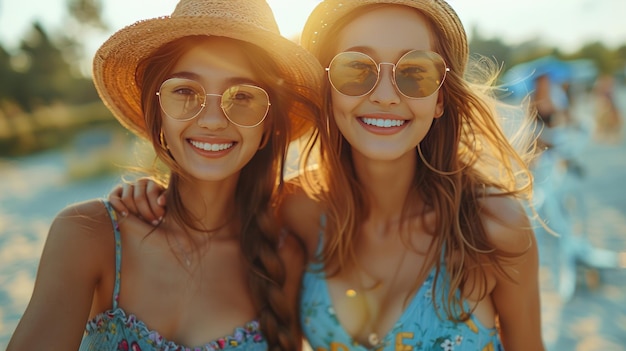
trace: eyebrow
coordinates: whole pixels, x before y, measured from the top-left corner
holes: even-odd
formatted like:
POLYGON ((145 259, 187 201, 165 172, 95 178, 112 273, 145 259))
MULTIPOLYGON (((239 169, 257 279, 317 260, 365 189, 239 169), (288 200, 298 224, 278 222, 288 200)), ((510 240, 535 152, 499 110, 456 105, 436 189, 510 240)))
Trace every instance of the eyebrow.
MULTIPOLYGON (((364 46, 360 45, 362 46, 355 46, 347 48, 339 52, 355 51, 358 52, 364 53, 371 57, 375 60, 377 60, 376 53, 375 55, 376 51, 374 48, 368 46, 364 46)), ((422 50, 424 49, 407 48, 406 49, 400 50, 400 55, 398 58, 402 57, 405 54, 411 51, 416 50, 422 50)))
POLYGON ((346 52, 350 51, 361 52, 371 56, 374 51, 371 47, 363 46, 353 46, 355 47, 350 47, 340 51, 338 52, 346 52))
MULTIPOLYGON (((178 72, 174 73, 166 78, 183 78, 193 80, 198 82, 209 81, 211 80, 206 79, 201 75, 191 72, 185 71, 181 71, 183 72, 178 72)), ((230 85, 240 84, 244 84, 259 85, 259 83, 254 80, 250 78, 244 77, 233 77, 226 80, 226 83, 230 85)))

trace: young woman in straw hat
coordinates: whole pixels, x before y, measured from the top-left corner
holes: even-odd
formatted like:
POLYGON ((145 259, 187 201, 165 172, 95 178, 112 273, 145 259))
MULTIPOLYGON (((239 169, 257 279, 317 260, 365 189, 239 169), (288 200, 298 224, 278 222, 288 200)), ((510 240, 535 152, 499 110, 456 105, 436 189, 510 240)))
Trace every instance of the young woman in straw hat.
POLYGON ((273 213, 273 193, 277 191, 288 141, 302 133, 317 112, 317 96, 323 70, 312 55, 280 35, 269 6, 263 0, 181 0, 171 16, 141 21, 118 31, 101 46, 94 59, 94 81, 102 100, 125 127, 151 142, 159 159, 166 168, 168 213, 155 228, 134 216, 118 217, 108 202, 97 199, 69 206, 55 218, 45 245, 32 298, 7 348, 12 350, 297 350, 302 346, 297 317, 297 293, 305 257, 295 238, 281 235, 273 213))
POLYGON ((308 19, 302 34, 302 43, 327 69, 328 77, 323 92, 328 102, 317 129, 329 133, 319 133, 321 165, 318 178, 303 182, 306 193, 298 189, 285 205, 288 227, 303 237, 318 259, 305 274, 301 307, 303 330, 313 348, 333 346, 337 349, 430 350, 544 350, 541 334, 537 245, 523 203, 531 197, 531 176, 527 167, 530 133, 516 149, 503 132, 496 101, 488 85, 478 85, 478 79, 469 80, 469 73, 489 73, 489 65, 469 68, 468 45, 465 30, 453 9, 444 0, 366 0, 350 2, 330 0, 320 3, 308 19), (311 222, 294 220, 300 207, 314 208, 311 222), (315 215, 324 219, 321 231, 313 227, 315 215), (326 331, 335 330, 331 338, 326 331), (318 200, 313 206, 310 197, 318 200))
MULTIPOLYGON (((504 134, 495 100, 489 86, 468 80, 468 45, 465 30, 453 9, 444 0, 325 0, 316 7, 304 27, 302 43, 327 69, 328 78, 323 87, 325 103, 311 139, 317 147, 301 150, 302 166, 317 162, 289 185, 291 193, 280 206, 284 226, 301 237, 308 249, 309 263, 304 277, 300 314, 305 335, 314 350, 543 350, 540 318, 537 245, 523 204, 529 199, 532 186, 525 153, 530 137, 515 147, 504 134)), ((110 197, 124 196, 127 207, 118 200, 119 207, 138 209, 146 219, 157 218, 162 212, 153 185, 137 184, 141 190, 118 188, 110 197)), ((490 73, 489 65, 473 67, 472 72, 490 73)))

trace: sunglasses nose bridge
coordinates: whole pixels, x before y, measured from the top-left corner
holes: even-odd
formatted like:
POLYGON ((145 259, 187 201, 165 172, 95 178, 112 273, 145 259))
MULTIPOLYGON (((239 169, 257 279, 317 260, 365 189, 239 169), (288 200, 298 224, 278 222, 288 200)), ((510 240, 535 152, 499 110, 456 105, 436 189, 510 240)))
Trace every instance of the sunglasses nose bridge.
POLYGON ((395 79, 396 70, 396 66, 397 67, 395 63, 387 62, 381 62, 379 63, 378 64, 378 77, 376 85, 379 85, 383 79, 383 70, 382 66, 385 65, 391 66, 391 71, 390 80, 392 84, 395 88, 396 84, 395 79))
POLYGON ((204 126, 212 126, 212 128, 221 128, 225 127, 224 121, 228 121, 226 124, 231 121, 223 109, 221 100, 222 94, 211 94, 205 93, 203 96, 203 100, 201 104, 201 108, 197 115, 198 120, 197 121, 199 125, 204 126), (213 97, 217 98, 217 105, 211 105, 209 101, 209 97, 213 97))
POLYGON ((204 93, 206 94, 201 94, 202 100, 200 106, 200 110, 198 111, 198 115, 202 114, 209 104, 208 102, 208 98, 206 97, 218 97, 220 98, 218 106, 220 106, 219 107, 221 111, 221 99, 222 95, 220 94, 210 94, 204 93))
POLYGON ((395 79, 396 64, 388 62, 381 62, 377 64, 378 71, 378 75, 376 83, 369 92, 369 99, 384 104, 391 104, 399 102, 400 97, 401 95, 396 84, 395 79), (391 66, 389 70, 383 69, 383 65, 391 66))
POLYGON ((204 98, 203 105, 207 105, 207 102, 208 98, 206 97, 214 97, 219 98, 220 104, 221 102, 221 97, 224 95, 220 94, 207 94, 209 93, 205 94, 204 98))

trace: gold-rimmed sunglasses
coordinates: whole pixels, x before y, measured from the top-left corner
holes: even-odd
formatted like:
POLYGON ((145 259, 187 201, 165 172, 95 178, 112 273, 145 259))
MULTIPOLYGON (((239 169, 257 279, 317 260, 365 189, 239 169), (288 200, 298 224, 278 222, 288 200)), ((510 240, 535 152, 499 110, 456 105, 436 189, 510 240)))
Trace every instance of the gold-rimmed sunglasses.
POLYGON ((207 94, 202 84, 194 80, 185 78, 170 78, 162 83, 157 93, 162 111, 170 118, 181 121, 188 121, 199 115, 206 105, 206 99, 211 96, 220 98, 220 106, 228 120, 235 125, 242 127, 255 127, 261 124, 267 115, 270 105, 269 96, 265 90, 257 86, 246 84, 237 84, 227 88, 222 94, 207 94))
POLYGON ((334 89, 340 93, 347 96, 358 97, 366 95, 373 91, 380 79, 381 65, 392 65, 393 79, 393 84, 400 93, 407 98, 418 99, 429 97, 439 90, 443 84, 447 73, 450 70, 441 56, 435 52, 420 50, 414 50, 406 53, 395 63, 384 62, 378 63, 365 53, 352 51, 342 52, 336 55, 331 61, 328 68, 326 68, 330 82, 334 89))

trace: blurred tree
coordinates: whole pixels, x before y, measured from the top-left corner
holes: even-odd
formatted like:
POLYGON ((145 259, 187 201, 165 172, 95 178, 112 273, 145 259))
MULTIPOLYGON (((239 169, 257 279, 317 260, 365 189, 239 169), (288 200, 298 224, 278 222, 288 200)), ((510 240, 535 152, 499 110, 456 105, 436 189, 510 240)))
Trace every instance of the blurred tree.
POLYGON ((11 57, 7 51, 0 44, 0 125, 6 128, 5 132, 0 130, 0 135, 10 135, 14 133, 15 127, 11 118, 8 112, 8 106, 13 99, 12 96, 12 87, 15 80, 14 76, 15 72, 11 69, 10 64, 11 57))
POLYGON ((534 38, 525 41, 511 48, 510 65, 506 66, 510 68, 521 63, 537 59, 541 57, 553 55, 558 57, 558 50, 552 46, 545 44, 538 38, 534 38))
POLYGON ((15 84, 14 96, 19 105, 27 112, 32 112, 37 105, 48 105, 56 101, 63 101, 67 96, 67 88, 73 83, 68 62, 64 59, 62 51, 52 42, 44 29, 39 23, 35 22, 28 35, 22 42, 20 46, 20 51, 23 56, 20 60, 25 62, 20 62, 21 66, 17 67, 20 78, 15 84))
POLYGON ((84 43, 91 39, 94 33, 99 33, 106 32, 109 28, 102 18, 103 4, 101 0, 67 0, 67 6, 70 17, 67 24, 70 30, 66 30, 60 43, 63 47, 65 56, 72 65, 70 69, 72 73, 81 77, 90 77, 87 79, 77 79, 68 89, 67 101, 70 103, 82 103, 95 101, 99 100, 97 93, 91 81, 90 75, 91 61, 91 56, 85 61, 84 43), (85 67, 82 67, 86 61, 90 62, 85 67))
POLYGON ((623 82, 625 82, 626 80, 626 44, 624 44, 617 48, 616 51, 617 59, 619 63, 619 68, 617 74, 618 78, 623 82))
POLYGON ((102 11, 103 7, 100 0, 68 0, 68 8, 70 15, 78 21, 82 25, 101 30, 105 30, 109 29, 102 19, 102 11))
POLYGON ((85 43, 92 39, 94 35, 106 32, 109 26, 102 20, 103 5, 101 0, 66 0, 69 17, 65 25, 62 44, 68 60, 75 63, 73 70, 78 74, 85 76, 90 76, 91 62, 91 57, 85 58, 84 42, 85 43))
POLYGON ((583 45, 580 50, 573 55, 574 58, 581 59, 585 58, 594 61, 600 73, 609 74, 615 74, 621 67, 623 70, 623 60, 620 60, 619 50, 612 50, 608 48, 602 42, 598 41, 583 45))
POLYGON ((482 36, 479 32, 475 26, 471 32, 471 39, 469 43, 471 54, 478 54, 489 58, 496 61, 498 65, 502 65, 509 66, 511 47, 498 38, 493 38, 489 39, 482 36))
POLYGON ((14 72, 10 68, 10 61, 11 57, 1 44, 0 46, 0 77, 2 82, 0 85, 0 101, 7 99, 10 95, 10 84, 12 80, 11 76, 14 72))

